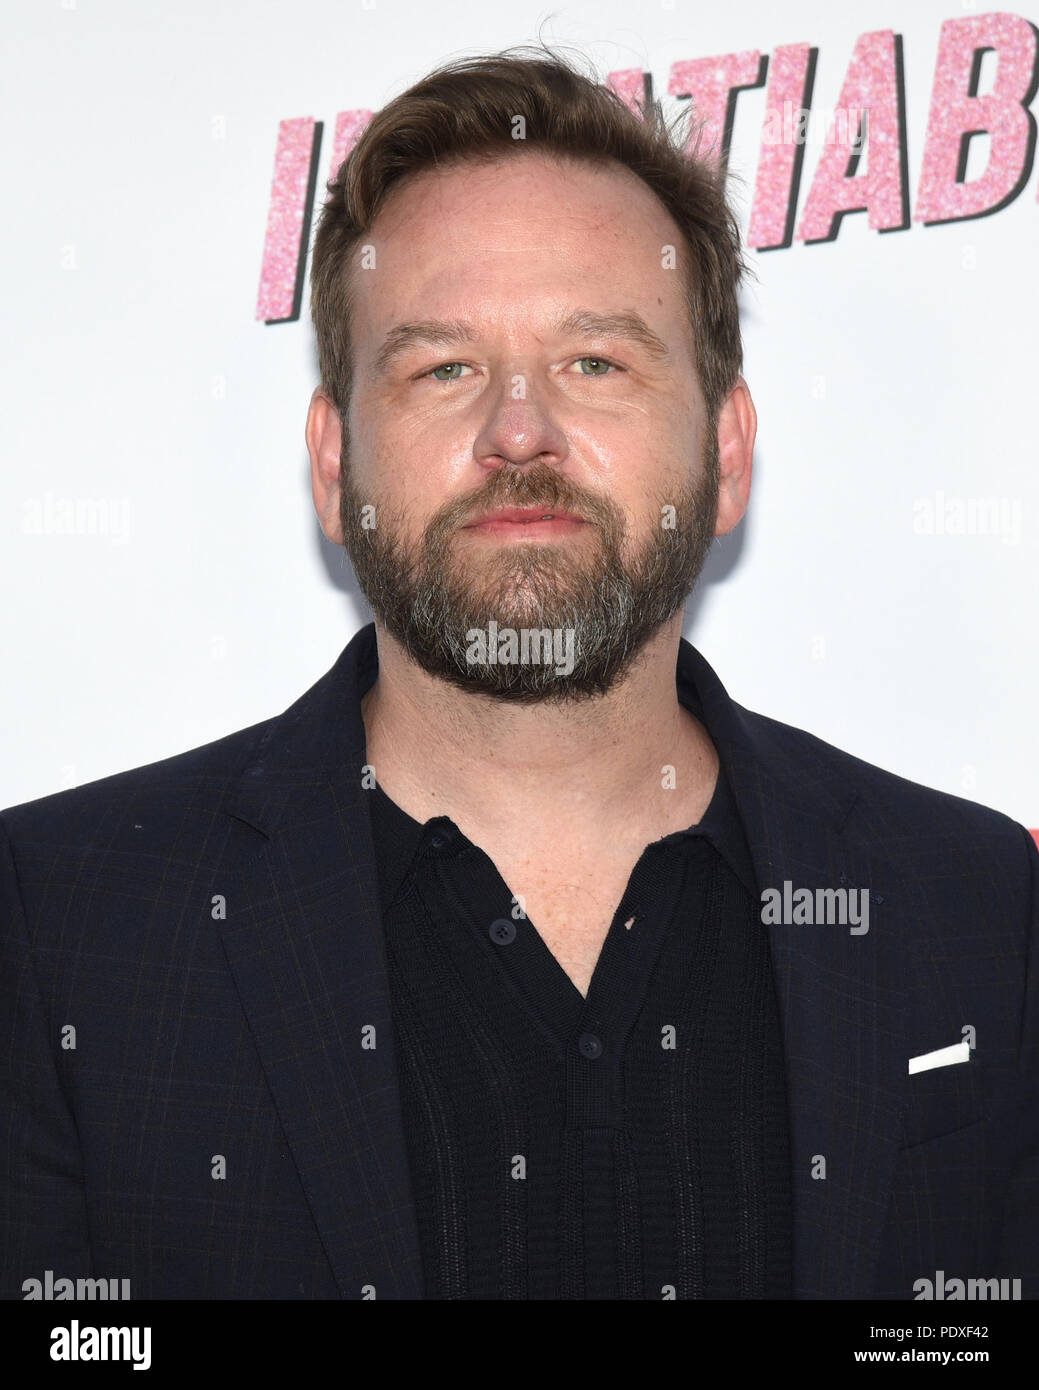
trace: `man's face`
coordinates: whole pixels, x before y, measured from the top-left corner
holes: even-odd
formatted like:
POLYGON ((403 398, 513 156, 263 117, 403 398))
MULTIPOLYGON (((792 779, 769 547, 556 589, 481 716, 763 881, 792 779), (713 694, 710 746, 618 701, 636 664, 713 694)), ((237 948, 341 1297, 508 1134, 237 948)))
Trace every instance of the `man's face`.
POLYGON ((352 330, 355 376, 342 448, 339 520, 357 578, 376 617, 424 670, 468 691, 522 702, 576 700, 608 692, 654 633, 684 607, 715 533, 719 457, 696 375, 678 228, 647 188, 630 171, 526 153, 490 165, 468 164, 419 174, 394 191, 371 228, 370 269, 355 261, 352 330), (468 323, 467 335, 400 334, 400 326, 436 320, 468 323), (519 641, 522 629, 546 629, 553 633, 555 658, 519 641), (507 507, 557 519, 473 524, 507 507), (618 318, 638 315, 658 342, 639 341, 618 318), (502 630, 516 632, 517 649, 503 645, 502 630))

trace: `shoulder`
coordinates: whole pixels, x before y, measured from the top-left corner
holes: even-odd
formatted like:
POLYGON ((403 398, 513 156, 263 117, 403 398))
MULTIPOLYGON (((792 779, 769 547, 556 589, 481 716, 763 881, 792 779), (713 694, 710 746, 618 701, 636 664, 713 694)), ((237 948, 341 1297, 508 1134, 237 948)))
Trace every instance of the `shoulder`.
POLYGON ((806 730, 743 706, 733 699, 704 655, 684 639, 679 647, 678 682, 695 692, 698 711, 724 758, 740 764, 745 783, 773 802, 765 811, 781 818, 796 818, 798 808, 810 807, 832 824, 851 818, 868 824, 870 832, 890 842, 919 840, 921 834, 939 842, 944 835, 1019 845, 1028 832, 1007 814, 962 795, 938 790, 866 760, 806 730))
POLYGON ((24 843, 59 843, 67 849, 92 847, 96 839, 110 837, 126 819, 143 825, 149 820, 168 824, 172 818, 191 812, 217 808, 238 781, 254 753, 276 721, 274 717, 173 756, 11 806, 0 810, 0 830, 12 840, 24 843))
POLYGON ((849 802, 863 803, 878 813, 883 812, 897 828, 911 828, 923 824, 1019 837, 1023 827, 1003 812, 963 796, 933 788, 865 760, 806 731, 758 713, 737 707, 758 756, 771 767, 781 769, 787 782, 795 785, 799 779, 817 786, 820 782, 843 790, 849 802))

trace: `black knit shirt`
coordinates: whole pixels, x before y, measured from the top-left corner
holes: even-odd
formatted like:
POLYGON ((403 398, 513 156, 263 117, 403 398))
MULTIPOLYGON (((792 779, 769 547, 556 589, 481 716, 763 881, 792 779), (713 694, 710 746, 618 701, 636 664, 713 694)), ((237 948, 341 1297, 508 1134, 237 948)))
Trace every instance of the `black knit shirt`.
POLYGON ((630 876, 584 999, 519 908, 490 858, 443 815, 420 825, 377 787, 368 792, 380 887, 404 1121, 427 1299, 756 1299, 792 1297, 789 1145, 781 1035, 759 893, 738 813, 722 766, 712 802, 700 823, 648 845, 630 876))

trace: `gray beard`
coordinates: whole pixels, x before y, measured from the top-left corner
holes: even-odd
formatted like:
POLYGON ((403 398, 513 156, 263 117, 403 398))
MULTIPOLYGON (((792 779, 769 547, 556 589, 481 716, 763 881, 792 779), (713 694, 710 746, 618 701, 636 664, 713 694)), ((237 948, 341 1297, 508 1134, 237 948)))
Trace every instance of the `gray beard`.
POLYGON ((699 576, 713 540, 718 498, 718 454, 714 433, 700 478, 692 477, 682 497, 660 497, 654 516, 663 518, 666 504, 674 506, 674 527, 656 524, 627 565, 622 558, 625 519, 607 499, 583 495, 547 464, 502 467, 478 492, 448 503, 431 518, 417 547, 406 548, 402 519, 376 504, 374 527, 364 526, 362 509, 373 500, 357 494, 349 471, 344 431, 340 512, 346 551, 374 616, 423 670, 468 692, 521 703, 567 703, 606 695, 624 675, 649 639, 682 609, 699 576), (499 506, 529 506, 580 514, 599 537, 571 536, 554 543, 485 541, 459 538, 458 531, 467 521, 499 506), (474 553, 459 555, 465 545, 474 553))

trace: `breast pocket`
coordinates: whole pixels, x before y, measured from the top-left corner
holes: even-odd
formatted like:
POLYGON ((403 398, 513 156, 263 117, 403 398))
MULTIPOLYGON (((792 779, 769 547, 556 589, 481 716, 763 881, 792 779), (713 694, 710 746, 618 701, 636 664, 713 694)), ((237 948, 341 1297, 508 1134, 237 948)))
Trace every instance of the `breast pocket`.
POLYGON ((904 1082, 907 1100, 904 1112, 904 1134, 902 1148, 907 1149, 968 1127, 985 1118, 984 1064, 977 1050, 972 1050, 968 1061, 933 1068, 906 1075, 904 1082))

